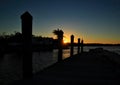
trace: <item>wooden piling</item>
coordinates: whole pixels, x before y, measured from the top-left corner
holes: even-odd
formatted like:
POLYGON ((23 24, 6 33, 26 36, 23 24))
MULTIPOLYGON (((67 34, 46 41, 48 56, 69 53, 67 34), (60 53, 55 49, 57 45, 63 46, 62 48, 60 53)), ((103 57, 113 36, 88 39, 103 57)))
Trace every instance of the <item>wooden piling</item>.
POLYGON ((58 62, 62 61, 62 42, 61 44, 62 40, 61 38, 60 40, 58 40, 59 45, 58 52, 58 62))
POLYGON ((74 49, 73 51, 74 47, 74 35, 71 35, 71 47, 70 52, 70 56, 73 56, 73 53, 74 49))
POLYGON ((56 30, 59 32, 58 35, 58 62, 62 61, 63 49, 63 36, 64 32, 61 30, 56 30))
POLYGON ((81 45, 81 53, 83 53, 83 42, 84 42, 82 38, 81 45))
POLYGON ((21 14, 22 26, 22 31, 23 45, 23 77, 24 79, 28 78, 32 78, 32 16, 27 12, 25 12, 22 16, 21 14))
POLYGON ((80 52, 80 38, 78 38, 78 47, 77 54, 81 53, 80 52))

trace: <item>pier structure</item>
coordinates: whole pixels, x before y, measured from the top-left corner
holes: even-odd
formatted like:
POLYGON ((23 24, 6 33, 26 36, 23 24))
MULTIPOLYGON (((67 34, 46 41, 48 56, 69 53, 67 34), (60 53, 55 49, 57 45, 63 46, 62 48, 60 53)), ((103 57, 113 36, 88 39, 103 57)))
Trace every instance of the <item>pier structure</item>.
POLYGON ((78 54, 74 55, 74 35, 71 35, 71 48, 70 57, 66 59, 62 60, 62 48, 63 32, 62 34, 59 38, 58 36, 59 45, 58 62, 52 65, 33 75, 32 72, 32 50, 31 52, 32 47, 31 43, 32 29, 32 16, 27 12, 21 16, 22 22, 22 26, 23 42, 23 62, 23 66, 24 78, 28 78, 30 79, 25 79, 17 82, 11 85, 38 85, 42 84, 47 85, 85 85, 99 85, 106 84, 106 85, 110 84, 111 85, 116 85, 120 84, 119 80, 120 70, 120 55, 116 54, 117 53, 110 52, 100 48, 92 50, 91 50, 88 52, 84 52, 83 49, 83 39, 82 39, 80 44, 80 37, 78 40, 78 54), (81 53, 79 53, 79 52, 81 46, 81 53))

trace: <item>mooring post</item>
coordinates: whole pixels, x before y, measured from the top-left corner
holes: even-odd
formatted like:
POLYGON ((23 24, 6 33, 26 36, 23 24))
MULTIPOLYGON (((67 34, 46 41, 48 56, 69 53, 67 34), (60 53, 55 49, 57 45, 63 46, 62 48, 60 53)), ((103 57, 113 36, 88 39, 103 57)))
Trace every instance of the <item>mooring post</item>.
POLYGON ((70 52, 70 56, 73 56, 73 53, 74 49, 73 51, 74 47, 74 35, 71 35, 71 47, 70 52))
POLYGON ((81 45, 81 53, 83 53, 83 44, 84 42, 82 38, 81 45))
POLYGON ((80 38, 78 38, 78 47, 77 54, 81 53, 80 52, 80 38))
POLYGON ((57 30, 59 31, 58 40, 58 62, 62 61, 62 57, 63 51, 62 53, 63 47, 63 36, 64 32, 61 30, 57 30))
POLYGON ((22 25, 22 31, 23 45, 23 79, 30 78, 32 78, 32 19, 33 19, 31 15, 27 12, 25 12, 25 13, 21 15, 22 25))

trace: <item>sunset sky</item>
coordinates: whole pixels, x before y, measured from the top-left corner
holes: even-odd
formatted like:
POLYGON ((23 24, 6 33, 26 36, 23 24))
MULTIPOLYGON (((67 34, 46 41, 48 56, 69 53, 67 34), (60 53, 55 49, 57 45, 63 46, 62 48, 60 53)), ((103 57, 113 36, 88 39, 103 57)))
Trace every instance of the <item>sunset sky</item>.
POLYGON ((33 17, 33 34, 36 35, 40 35, 44 37, 54 37, 55 39, 55 35, 53 35, 52 31, 59 28, 62 29, 64 32, 64 38, 69 41, 70 35, 75 35, 75 41, 76 41, 78 37, 83 38, 85 43, 120 43, 120 0, 0 0, 0 33, 6 32, 7 33, 14 33, 12 32, 17 31, 21 32, 21 22, 20 15, 22 15, 25 11, 29 11, 33 17))

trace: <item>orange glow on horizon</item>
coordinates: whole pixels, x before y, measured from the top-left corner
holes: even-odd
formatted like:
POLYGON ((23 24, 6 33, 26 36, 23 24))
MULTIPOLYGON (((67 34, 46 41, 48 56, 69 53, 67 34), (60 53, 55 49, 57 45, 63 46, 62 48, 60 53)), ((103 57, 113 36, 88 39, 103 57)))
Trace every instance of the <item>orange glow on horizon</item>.
POLYGON ((63 38, 63 40, 64 44, 69 43, 69 40, 67 38, 63 38))
MULTIPOLYGON (((71 30, 73 31, 69 30, 63 30, 64 32, 63 42, 64 44, 72 42, 71 41, 70 39, 71 35, 74 35, 74 43, 78 43, 78 38, 80 38, 80 43, 83 38, 84 43, 93 43, 106 44, 120 44, 120 40, 118 35, 118 37, 114 37, 113 35, 113 38, 111 34, 111 36, 106 36, 101 34, 101 35, 94 34, 90 34, 86 33, 86 35, 83 31, 83 33, 79 33, 75 31, 71 30)), ((51 33, 48 33, 50 34, 46 36, 50 36, 54 38, 55 39, 57 39, 56 35, 55 35, 51 33)), ((44 33, 43 35, 45 35, 44 33)))
MULTIPOLYGON (((120 41, 118 40, 119 41, 111 39, 106 39, 102 38, 104 39, 100 38, 102 39, 98 38, 100 39, 92 38, 86 38, 85 36, 85 38, 80 38, 80 43, 81 41, 81 39, 83 39, 84 43, 93 43, 106 44, 120 44, 120 41)), ((69 43, 70 43, 70 36, 68 39, 68 36, 64 38, 63 39, 64 44, 69 43)), ((80 37, 75 36, 74 41, 74 43, 78 43, 78 38, 80 37)))

